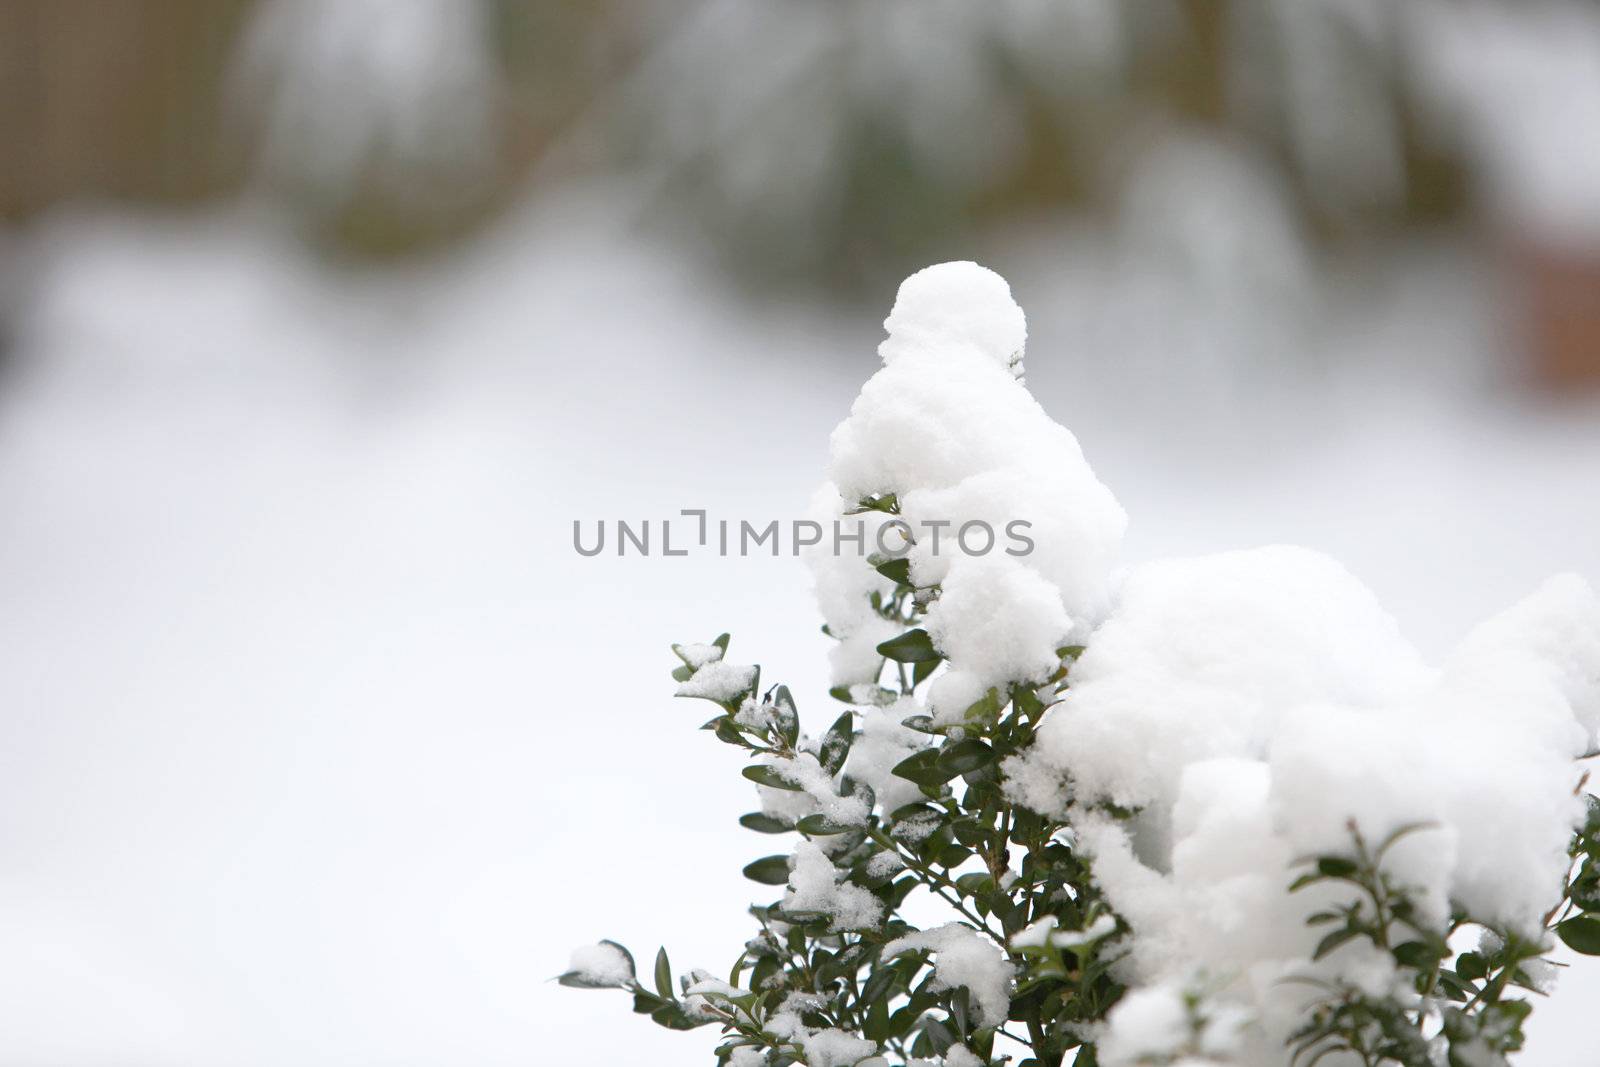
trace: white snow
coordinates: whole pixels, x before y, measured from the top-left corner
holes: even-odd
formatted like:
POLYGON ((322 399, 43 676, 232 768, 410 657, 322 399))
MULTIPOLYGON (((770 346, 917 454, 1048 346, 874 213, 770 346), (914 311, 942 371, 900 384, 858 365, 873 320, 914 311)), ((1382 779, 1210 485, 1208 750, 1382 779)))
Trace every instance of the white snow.
MULTIPOLYGON (((1145 1064, 1169 1064, 1173 1067, 1210 1067, 1236 1063, 1248 1018, 1237 1010, 1208 1008, 1203 997, 1194 990, 1171 982, 1130 991, 1109 1013, 1104 1037, 1098 1048, 1100 1062, 1107 1067, 1138 1067, 1145 1064)), ((1280 1046, 1275 1064, 1285 1057, 1280 1046)))
POLYGON ((687 986, 684 991, 684 1009, 692 1016, 707 1019, 715 1019, 725 1017, 728 1007, 726 1000, 744 995, 751 991, 731 985, 703 970, 697 969, 689 972, 687 986))
POLYGON ((874 929, 882 922, 883 906, 867 889, 842 880, 846 873, 835 867, 822 848, 812 841, 804 840, 797 847, 793 855, 789 886, 782 903, 784 910, 799 913, 821 913, 831 917, 833 928, 839 931, 874 929))
POLYGON ((713 659, 703 663, 690 678, 678 686, 675 694, 682 697, 703 697, 720 703, 732 700, 751 689, 755 675, 755 667, 735 664, 719 659, 713 659))
POLYGON ((941 824, 941 819, 937 814, 927 811, 919 811, 906 818, 902 818, 891 825, 890 834, 896 840, 914 844, 923 841, 938 829, 941 824))
POLYGON ((1089 945, 1105 939, 1115 932, 1116 922, 1111 915, 1100 915, 1081 931, 1065 931, 1057 933, 1050 937, 1051 944, 1061 948, 1075 948, 1089 945))
POLYGON ((902 725, 903 720, 924 710, 913 698, 903 698, 887 708, 864 707, 860 712, 860 724, 846 764, 846 774, 874 789, 878 811, 886 817, 899 808, 922 799, 922 793, 917 785, 892 773, 894 767, 930 742, 931 737, 902 725))
POLYGON ((1067 644, 1073 627, 1056 588, 1030 568, 1005 557, 982 557, 952 569, 928 615, 925 625, 936 646, 948 656, 954 666, 946 677, 960 677, 960 684, 945 682, 932 701, 936 721, 959 724, 972 701, 965 697, 1014 680, 1041 682, 1059 665, 1057 649, 1067 644), (941 703, 941 694, 958 694, 952 703, 941 703))
POLYGON ((877 1053, 877 1045, 873 1042, 838 1029, 824 1029, 807 1035, 800 1040, 809 1067, 851 1067, 864 1059, 877 1053))
POLYGON ((718 644, 690 643, 673 646, 674 650, 692 670, 698 670, 708 664, 723 659, 724 649, 718 644))
POLYGON ((767 755, 757 761, 772 767, 789 780, 800 786, 801 790, 784 790, 758 785, 764 808, 795 820, 814 813, 821 813, 837 824, 853 826, 863 824, 870 813, 865 801, 858 795, 843 796, 838 791, 836 779, 828 774, 811 751, 801 751, 792 758, 767 755))
POLYGON ((1011 937, 1010 944, 1015 948, 1036 948, 1045 946, 1049 942, 1052 931, 1056 928, 1058 920, 1052 914, 1045 917, 1031 924, 1011 937))
POLYGON ((896 853, 885 851, 874 854, 867 863, 866 870, 867 875, 872 878, 885 878, 905 869, 906 864, 903 858, 896 853))
POLYGON ((964 1045, 954 1044, 946 1051, 943 1057, 943 1067, 983 1067, 984 1061, 964 1045))
POLYGON ((934 981, 932 988, 937 991, 965 987, 968 991, 980 1026, 997 1027, 1003 1024, 1009 1013, 1013 968, 999 948, 970 928, 957 922, 907 935, 885 945, 881 957, 886 960, 907 951, 928 950, 933 953, 934 981))
POLYGON ((927 267, 909 276, 900 287, 893 307, 884 324, 889 335, 878 351, 886 366, 905 356, 913 358, 926 350, 954 344, 966 345, 1020 377, 1027 332, 1025 316, 1012 297, 1009 285, 999 274, 970 262, 954 262, 927 267))
MULTIPOLYGON (((950 664, 950 677, 932 691, 932 710, 941 721, 953 722, 992 685, 1042 678, 1053 666, 1053 651, 1097 620, 1107 601, 1106 582, 1126 521, 1122 510, 1085 461, 1075 437, 1048 417, 1017 376, 1027 325, 1003 278, 973 263, 957 262, 927 268, 903 282, 879 352, 885 365, 863 386, 850 415, 832 434, 830 480, 813 505, 820 521, 834 522, 863 498, 894 493, 914 541, 908 553, 913 581, 920 586, 942 585, 943 595, 929 616, 930 633, 950 664)), ((874 663, 867 649, 891 632, 864 608, 864 593, 889 586, 855 555, 823 549, 809 554, 824 618, 844 644, 834 657, 836 679, 844 684, 867 680, 874 663)))
MULTIPOLYGON (((870 611, 861 612, 858 620, 829 652, 832 685, 850 687, 876 684, 885 659, 877 650, 877 646, 902 632, 902 627, 870 611)), ((861 571, 877 578, 876 572, 856 561, 861 571)), ((868 603, 863 595, 860 603, 865 607, 868 603)))
POLYGON ((877 1054, 878 1048, 874 1042, 835 1028, 814 1028, 806 1026, 801 1019, 801 1012, 822 1008, 822 999, 815 994, 795 992, 788 995, 766 1021, 765 1029, 782 1040, 800 1045, 807 1063, 813 1067, 852 1067, 877 1054))
POLYGON ((1057 920, 1055 916, 1048 915, 1025 928, 1010 938, 1010 944, 1015 948, 1041 948, 1047 945, 1053 945, 1059 948, 1075 948, 1092 944, 1111 935, 1116 930, 1116 919, 1103 913, 1082 930, 1057 932, 1057 920))
MULTIPOLYGON (((1262 1050, 1279 1049, 1302 1004, 1276 989, 1282 975, 1305 968, 1318 935, 1302 921, 1339 891, 1321 885, 1291 896, 1285 891, 1297 856, 1350 852, 1352 819, 1372 846, 1403 825, 1426 824, 1393 847, 1384 864, 1415 896, 1423 917, 1442 924, 1453 901, 1481 919, 1536 933, 1566 871, 1565 845, 1578 814, 1576 757, 1592 745, 1600 675, 1600 605, 1584 583, 1570 576, 1553 579, 1527 599, 1473 631, 1439 669, 1428 668, 1362 584, 1331 560, 1303 549, 1270 548, 1146 564, 1127 575, 1107 621, 1093 634, 1031 755, 1005 764, 1013 795, 1049 811, 1071 811, 1109 902, 1134 928, 1127 978, 1140 987, 1185 981, 1199 967, 1226 976, 1213 991, 1221 1003, 1263 1013, 1262 1050), (1137 811, 1124 821, 1096 812, 1100 800, 1137 811)), ((1351 943, 1311 969, 1374 989, 1394 981, 1392 963, 1351 943)))
POLYGON ((584 980, 595 985, 622 985, 634 979, 633 967, 626 954, 614 945, 604 941, 572 950, 567 971, 575 973, 584 980))
POLYGON ((1115 613, 1095 633, 1072 669, 1065 702, 1051 713, 1036 750, 1042 762, 1071 772, 1078 792, 1129 807, 1172 804, 1182 767, 1207 756, 1261 751, 1278 717, 1295 706, 1322 699, 1368 707, 1424 684, 1425 667, 1369 592, 1336 561, 1302 548, 1273 547, 1190 559, 1163 560, 1135 568, 1120 585, 1115 613))
POLYGON ((1110 1013, 1106 1036, 1098 1046, 1099 1058, 1108 1067, 1129 1067, 1158 1058, 1171 1057, 1180 1050, 1189 1037, 1189 1018, 1185 1005, 1177 992, 1167 986, 1153 986, 1128 992, 1110 1013))

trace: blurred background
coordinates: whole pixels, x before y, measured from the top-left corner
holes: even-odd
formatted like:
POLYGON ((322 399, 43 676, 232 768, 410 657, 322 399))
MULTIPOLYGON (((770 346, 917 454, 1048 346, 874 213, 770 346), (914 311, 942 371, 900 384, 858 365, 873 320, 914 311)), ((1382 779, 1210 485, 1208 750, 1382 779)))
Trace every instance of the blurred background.
MULTIPOLYGON (((972 257, 1006 274, 1030 318, 1028 382, 1131 512, 1127 560, 1291 540, 1340 555, 1430 654, 1558 569, 1600 581, 1600 3, 1477 0, 704 0, 4 0, 0 19, 0 1064, 705 1064, 712 1041, 629 1018, 623 998, 556 988, 570 946, 605 936, 721 973, 747 935, 739 865, 772 849, 733 823, 752 804, 732 754, 693 730, 698 712, 669 698, 670 643, 734 631, 734 653, 794 687, 808 724, 831 721, 808 578, 793 558, 578 558, 572 520, 799 516, 826 463, 826 437, 867 375, 898 280, 931 261, 972 257)), ((1524 1067, 1588 1064, 1600 964, 1578 961, 1535 1017, 1524 1067)))

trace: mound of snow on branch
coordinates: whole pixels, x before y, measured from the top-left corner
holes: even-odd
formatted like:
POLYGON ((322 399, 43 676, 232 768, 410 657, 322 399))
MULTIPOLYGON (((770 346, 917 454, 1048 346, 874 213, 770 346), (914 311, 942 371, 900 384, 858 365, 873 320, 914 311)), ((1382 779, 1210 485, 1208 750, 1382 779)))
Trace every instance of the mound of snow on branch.
MULTIPOLYGON (((893 494, 912 543, 906 553, 915 586, 944 588, 928 614, 928 631, 950 664, 930 698, 936 718, 954 724, 989 687, 1045 678, 1056 665, 1055 650, 1088 633, 1108 603, 1107 577, 1127 522, 1122 508, 1093 474, 1074 436, 1047 416, 1020 379, 1027 323, 1002 277, 971 262, 930 266, 902 283, 879 350, 884 365, 864 386, 848 417, 832 435, 830 480, 814 503, 818 520, 828 527, 864 500, 893 494), (1031 551, 1005 535, 1015 529, 1033 543, 1031 551), (986 551, 985 526, 997 540, 986 551)), ((846 549, 811 553, 819 602, 831 633, 842 640, 832 659, 836 686, 874 682, 882 662, 873 649, 897 630, 868 605, 869 593, 894 589, 846 549)), ((871 552, 874 531, 889 517, 871 513, 866 544, 871 552)))
POLYGON ((1425 825, 1397 844, 1384 863, 1442 929, 1452 903, 1487 921, 1536 938, 1567 869, 1566 844, 1582 810, 1575 788, 1600 724, 1600 603, 1581 579, 1560 576, 1470 634, 1440 668, 1427 667, 1366 589, 1337 563, 1307 549, 1272 547, 1147 564, 1130 572, 1028 755, 1007 762, 1007 789, 1039 810, 1071 813, 1109 899, 1135 931, 1125 977, 1137 987, 1175 987, 1203 973, 1220 984, 1220 996, 1248 1005, 1263 1024, 1252 1029, 1259 1056, 1242 1062, 1275 1062, 1304 1002, 1304 992, 1281 979, 1305 973, 1379 989, 1393 978, 1392 963, 1355 943, 1309 965, 1320 931, 1304 925, 1307 914, 1344 898, 1327 885, 1286 893, 1298 857, 1348 853, 1352 821, 1371 842, 1411 824, 1425 825))

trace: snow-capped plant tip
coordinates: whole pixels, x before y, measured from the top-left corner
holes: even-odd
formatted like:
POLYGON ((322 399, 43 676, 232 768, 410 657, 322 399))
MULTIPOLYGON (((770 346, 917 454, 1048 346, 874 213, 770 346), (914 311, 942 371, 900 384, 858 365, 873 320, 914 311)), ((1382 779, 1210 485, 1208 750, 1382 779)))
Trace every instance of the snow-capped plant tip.
MULTIPOLYGON (((795 837, 743 871, 766 891, 724 981, 696 969, 675 979, 665 949, 642 980, 626 950, 607 941, 577 951, 563 983, 629 991, 635 1011, 670 1029, 719 1028, 725 1067, 974 1067, 978 1065, 1113 1067, 1495 1067, 1521 1048, 1525 1019, 1556 976, 1555 945, 1600 956, 1600 802, 1586 790, 1600 726, 1600 603, 1582 579, 1564 575, 1475 629, 1441 665, 1426 664, 1367 590, 1337 562, 1307 549, 1277 546, 1113 569, 1126 516, 1067 430, 1047 417, 1021 379, 1025 320, 1001 277, 971 262, 922 270, 903 283, 879 350, 883 362, 833 436, 830 481, 814 503, 819 517, 950 523, 1030 519, 1037 550, 1024 559, 940 554, 917 542, 902 561, 818 552, 810 560, 831 649, 832 697, 845 706, 819 734, 804 731, 794 695, 730 658, 728 638, 676 646, 678 694, 717 706, 704 728, 745 752, 760 808, 738 820, 755 833, 795 837)), ((1572 1062, 1600 1063, 1600 1038, 1572 1062)))

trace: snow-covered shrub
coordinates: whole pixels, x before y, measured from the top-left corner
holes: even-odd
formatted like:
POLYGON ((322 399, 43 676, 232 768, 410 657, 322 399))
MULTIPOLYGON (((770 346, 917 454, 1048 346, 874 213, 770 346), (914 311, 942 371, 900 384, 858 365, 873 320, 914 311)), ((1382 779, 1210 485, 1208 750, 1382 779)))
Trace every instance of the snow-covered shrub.
POLYGON ((1600 802, 1584 791, 1600 721, 1600 602, 1579 578, 1559 577, 1473 632, 1441 666, 1426 664, 1364 587, 1336 562, 1303 548, 1271 547, 1112 571, 1125 517, 1068 432, 1045 416, 1020 379, 1025 323, 1001 278, 972 264, 945 264, 916 274, 902 286, 880 353, 884 362, 833 437, 831 481, 816 500, 820 520, 860 515, 913 533, 896 557, 821 550, 811 559, 833 653, 833 696, 848 706, 822 733, 805 733, 791 692, 728 658, 729 639, 676 647, 678 692, 718 706, 704 728, 744 752, 761 807, 739 820, 748 830, 798 839, 743 871, 770 890, 725 981, 695 970, 675 981, 664 949, 643 981, 626 950, 608 941, 578 951, 564 983, 630 991, 635 1010, 670 1028, 721 1027, 718 1061, 731 1067, 934 1065, 1156 1065, 1492 1067, 1521 1046, 1523 1021, 1552 978, 1555 941, 1600 955, 1600 802), (1027 521, 1033 552, 966 554, 947 534, 975 521, 1027 521))

